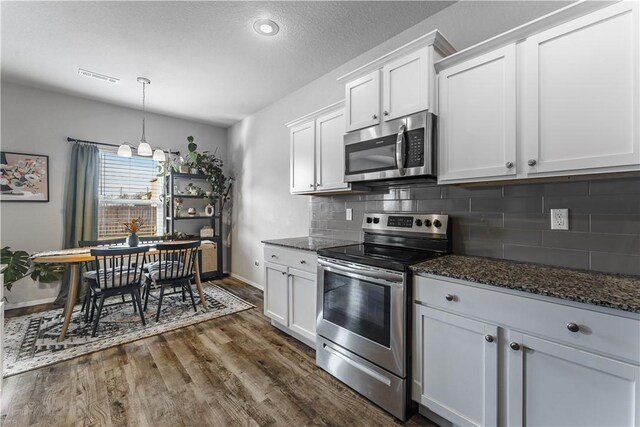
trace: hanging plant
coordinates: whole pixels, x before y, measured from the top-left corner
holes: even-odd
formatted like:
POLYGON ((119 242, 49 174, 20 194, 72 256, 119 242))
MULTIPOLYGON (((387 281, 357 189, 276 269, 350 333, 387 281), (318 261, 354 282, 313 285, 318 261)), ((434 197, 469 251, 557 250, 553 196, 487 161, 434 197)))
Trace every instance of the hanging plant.
POLYGON ((28 253, 24 251, 11 251, 9 246, 1 249, 0 258, 0 264, 6 265, 1 272, 4 276, 4 286, 10 291, 12 287, 13 283, 25 277, 30 276, 32 280, 44 283, 50 283, 59 280, 64 272, 64 267, 62 264, 48 263, 33 263, 28 253))

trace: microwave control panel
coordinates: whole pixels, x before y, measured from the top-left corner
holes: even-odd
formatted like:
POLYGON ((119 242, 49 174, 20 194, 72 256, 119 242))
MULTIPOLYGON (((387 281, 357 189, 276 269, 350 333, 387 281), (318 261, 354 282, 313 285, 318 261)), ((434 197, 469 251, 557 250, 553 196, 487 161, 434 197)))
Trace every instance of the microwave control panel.
POLYGON ((409 168, 414 167, 420 167, 424 166, 424 137, 425 129, 423 128, 408 131, 406 134, 406 140, 407 154, 405 163, 405 167, 409 168))

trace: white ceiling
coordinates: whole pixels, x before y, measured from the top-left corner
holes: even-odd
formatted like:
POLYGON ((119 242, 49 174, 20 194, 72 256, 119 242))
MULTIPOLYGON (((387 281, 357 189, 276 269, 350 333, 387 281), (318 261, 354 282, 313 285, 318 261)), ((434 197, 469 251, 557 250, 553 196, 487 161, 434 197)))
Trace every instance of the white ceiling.
POLYGON ((453 3, 441 1, 375 1, 345 2, 341 1, 257 2, 250 1, 214 2, 156 2, 140 1, 106 2, 98 1, 76 2, 57 1, 45 2, 1 1, 2 78, 10 81, 134 108, 141 107, 141 85, 135 81, 138 76, 148 77, 152 83, 147 92, 147 107, 149 111, 227 126, 253 113, 453 3), (280 25, 280 33, 273 37, 258 36, 251 27, 257 18, 271 18, 280 25), (78 67, 119 78, 121 82, 116 85, 78 76, 78 67))

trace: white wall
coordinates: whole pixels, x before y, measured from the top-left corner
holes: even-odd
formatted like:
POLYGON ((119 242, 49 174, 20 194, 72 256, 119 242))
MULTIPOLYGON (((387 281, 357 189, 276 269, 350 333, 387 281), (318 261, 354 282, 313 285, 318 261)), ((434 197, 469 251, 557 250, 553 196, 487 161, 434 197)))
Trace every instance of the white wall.
POLYGON ((229 129, 229 159, 232 171, 237 180, 234 189, 233 226, 231 240, 231 271, 236 275, 259 285, 263 285, 262 247, 261 240, 308 235, 310 219, 309 196, 293 196, 289 194, 289 135, 284 123, 344 98, 343 85, 337 82, 336 78, 414 39, 435 29, 439 29, 458 50, 465 48, 564 6, 569 2, 514 1, 510 2, 464 1, 458 2, 318 79, 235 125, 229 129), (260 266, 254 266, 254 260, 260 260, 260 266))
MULTIPOLYGON (((141 115, 140 111, 13 84, 1 83, 1 150, 49 155, 50 202, 46 203, 32 203, 4 202, 0 204, 0 244, 32 253, 36 251, 61 249, 63 241, 64 186, 67 178, 66 173, 72 144, 66 141, 67 137, 115 144, 119 144, 126 140, 134 143, 139 140, 141 132, 141 115)), ((193 135, 201 150, 218 148, 218 155, 227 163, 227 130, 209 125, 155 114, 146 114, 146 136, 151 145, 186 152, 186 136, 193 135)), ((46 300, 56 296, 59 284, 36 284, 28 278, 14 284, 12 291, 4 293, 11 305, 46 300)))

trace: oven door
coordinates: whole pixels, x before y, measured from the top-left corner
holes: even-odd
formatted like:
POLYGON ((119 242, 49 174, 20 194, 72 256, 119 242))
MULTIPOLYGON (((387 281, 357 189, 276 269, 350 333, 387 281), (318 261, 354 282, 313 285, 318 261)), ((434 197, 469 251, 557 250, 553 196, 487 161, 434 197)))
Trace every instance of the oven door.
POLYGON ((388 270, 326 258, 319 258, 318 267, 317 333, 327 339, 371 362, 401 377, 406 377, 405 369, 406 317, 404 312, 406 305, 406 275, 402 272, 388 270))

